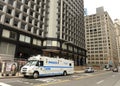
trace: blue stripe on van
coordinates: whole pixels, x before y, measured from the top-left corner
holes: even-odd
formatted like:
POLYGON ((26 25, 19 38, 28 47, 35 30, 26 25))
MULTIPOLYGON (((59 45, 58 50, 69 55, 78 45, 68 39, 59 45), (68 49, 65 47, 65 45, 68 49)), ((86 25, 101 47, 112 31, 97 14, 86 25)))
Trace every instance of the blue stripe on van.
POLYGON ((64 73, 49 73, 47 74, 41 74, 38 76, 49 76, 58 75, 62 75, 64 73))
POLYGON ((48 61, 49 64, 58 64, 58 62, 54 61, 48 61))
POLYGON ((45 68, 72 68, 74 67, 68 66, 42 66, 45 68))

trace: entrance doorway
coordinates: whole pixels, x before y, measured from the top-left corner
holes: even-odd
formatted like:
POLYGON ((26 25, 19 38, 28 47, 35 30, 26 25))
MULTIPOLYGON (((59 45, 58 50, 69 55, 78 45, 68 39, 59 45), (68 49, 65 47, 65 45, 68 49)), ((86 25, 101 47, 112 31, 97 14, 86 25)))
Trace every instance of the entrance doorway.
POLYGON ((43 54, 42 53, 41 49, 28 47, 22 46, 19 45, 16 50, 16 56, 14 56, 18 59, 27 59, 31 56, 39 54, 43 54))

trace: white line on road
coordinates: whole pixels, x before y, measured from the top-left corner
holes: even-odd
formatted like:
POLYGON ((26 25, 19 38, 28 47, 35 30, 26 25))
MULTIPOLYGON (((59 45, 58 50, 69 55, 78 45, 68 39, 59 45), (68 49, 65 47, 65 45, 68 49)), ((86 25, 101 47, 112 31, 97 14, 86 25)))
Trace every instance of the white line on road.
POLYGON ((0 86, 11 86, 11 85, 0 82, 0 86))
POLYGON ((112 75, 112 77, 115 77, 115 75, 112 75))
POLYGON ((103 80, 100 81, 95 84, 99 84, 105 81, 103 80))

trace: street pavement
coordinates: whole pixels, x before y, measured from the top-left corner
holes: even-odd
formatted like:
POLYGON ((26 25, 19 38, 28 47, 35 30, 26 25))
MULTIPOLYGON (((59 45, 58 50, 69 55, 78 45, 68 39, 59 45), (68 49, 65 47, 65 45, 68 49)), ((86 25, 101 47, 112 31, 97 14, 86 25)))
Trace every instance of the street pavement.
POLYGON ((65 76, 57 76, 45 77, 41 77, 37 79, 29 78, 25 78, 21 76, 20 78, 20 76, 17 78, 8 76, 3 79, 0 79, 0 86, 120 86, 120 74, 119 72, 105 71, 97 71, 93 73, 84 73, 84 70, 80 70, 82 71, 75 71, 75 73, 71 75, 65 76))
MULTIPOLYGON (((18 73, 14 76, 11 75, 7 76, 4 74, 3 76, 0 72, 0 79, 9 78, 17 78, 22 77, 24 76, 20 73, 18 73)), ((77 73, 83 73, 85 71, 83 70, 78 70, 73 72, 76 74, 77 73)))

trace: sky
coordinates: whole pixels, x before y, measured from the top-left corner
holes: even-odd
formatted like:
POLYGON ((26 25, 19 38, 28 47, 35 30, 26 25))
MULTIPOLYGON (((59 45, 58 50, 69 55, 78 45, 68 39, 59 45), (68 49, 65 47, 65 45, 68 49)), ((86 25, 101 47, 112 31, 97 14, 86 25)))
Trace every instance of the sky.
POLYGON ((120 8, 119 10, 120 6, 120 0, 84 0, 84 8, 87 8, 88 14, 88 15, 91 14, 95 14, 96 12, 96 8, 99 7, 103 6, 104 7, 104 11, 107 11, 109 14, 112 20, 117 19, 115 18, 120 19, 120 8))

